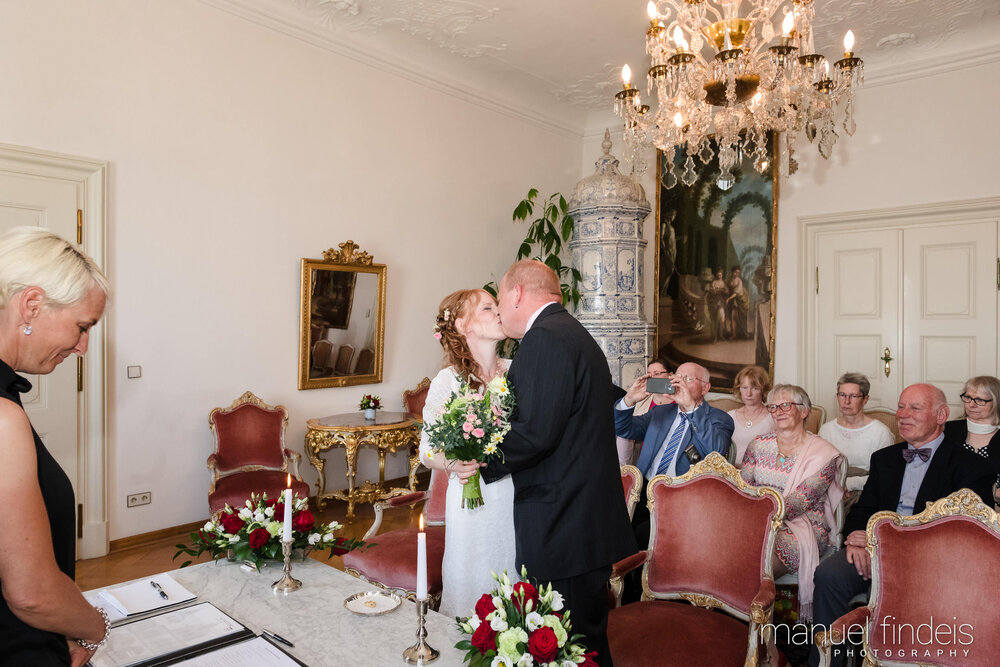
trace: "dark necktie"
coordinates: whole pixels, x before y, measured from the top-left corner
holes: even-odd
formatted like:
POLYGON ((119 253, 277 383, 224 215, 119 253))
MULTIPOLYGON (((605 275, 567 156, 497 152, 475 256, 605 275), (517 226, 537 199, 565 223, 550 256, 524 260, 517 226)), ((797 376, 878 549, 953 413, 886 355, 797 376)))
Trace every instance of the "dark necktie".
POLYGON ((902 450, 902 455, 905 461, 908 463, 912 462, 917 455, 924 462, 928 461, 931 456, 932 452, 931 448, 927 447, 917 449, 909 448, 902 450))

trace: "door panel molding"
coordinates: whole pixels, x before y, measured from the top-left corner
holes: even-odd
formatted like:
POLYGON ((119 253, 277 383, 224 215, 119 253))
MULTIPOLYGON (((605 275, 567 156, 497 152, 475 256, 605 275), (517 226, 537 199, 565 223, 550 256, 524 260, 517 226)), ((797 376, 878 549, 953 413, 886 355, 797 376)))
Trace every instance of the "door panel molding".
MULTIPOLYGON (((101 322, 91 329, 89 347, 84 363, 84 390, 80 396, 80 487, 77 503, 83 503, 82 537, 78 543, 77 558, 90 558, 108 554, 107 457, 107 330, 111 313, 106 313, 101 322)), ((20 146, 0 144, 0 171, 64 181, 76 185, 79 209, 83 211, 83 234, 81 247, 107 272, 106 254, 107 180, 108 162, 20 146)))
MULTIPOLYGON (((905 230, 989 222, 1000 228, 1000 197, 934 203, 926 205, 864 210, 833 214, 799 217, 798 221, 803 232, 800 236, 800 295, 803 317, 798 324, 799 347, 799 367, 802 371, 802 386, 813 396, 818 396, 817 379, 818 355, 840 352, 817 350, 817 271, 819 250, 818 241, 842 232, 905 230)), ((892 373, 903 377, 903 348, 907 345, 902 328, 904 313, 902 275, 904 270, 904 254, 901 240, 898 259, 900 272, 898 330, 899 349, 893 349, 892 373)), ((959 303, 943 301, 939 292, 920 296, 920 304, 932 320, 939 311, 943 317, 955 318, 954 310, 963 308, 959 303)), ((974 256, 976 248, 960 242, 936 246, 934 252, 946 253, 967 252, 974 256)), ((991 282, 986 284, 977 283, 968 287, 972 291, 988 289, 997 297, 997 286, 991 282)), ((978 367, 975 372, 996 374, 998 362, 994 358, 992 370, 978 367)), ((994 260, 1000 253, 1000 240, 996 240, 990 250, 994 260)), ((991 326, 995 333, 1000 326, 1000 313, 991 326)), ((867 318, 857 312, 847 316, 861 321, 867 318)), ((968 304, 970 318, 974 316, 974 302, 968 304)), ((895 397, 884 397, 895 406, 895 397)), ((871 304, 865 304, 865 308, 854 309, 868 311, 871 304)), ((911 353, 918 354, 924 350, 911 349, 911 353)), ((936 345, 944 345, 944 339, 938 339, 936 345)), ((835 409, 835 405, 824 405, 828 410, 835 409)), ((813 400, 823 406, 823 401, 813 400)))

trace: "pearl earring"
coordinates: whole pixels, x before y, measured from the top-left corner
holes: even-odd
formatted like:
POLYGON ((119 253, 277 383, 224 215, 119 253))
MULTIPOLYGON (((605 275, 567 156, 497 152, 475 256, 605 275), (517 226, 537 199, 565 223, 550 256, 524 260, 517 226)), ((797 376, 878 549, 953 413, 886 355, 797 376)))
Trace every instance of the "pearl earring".
POLYGON ((23 331, 24 335, 31 335, 33 330, 31 325, 29 324, 25 324, 23 331))

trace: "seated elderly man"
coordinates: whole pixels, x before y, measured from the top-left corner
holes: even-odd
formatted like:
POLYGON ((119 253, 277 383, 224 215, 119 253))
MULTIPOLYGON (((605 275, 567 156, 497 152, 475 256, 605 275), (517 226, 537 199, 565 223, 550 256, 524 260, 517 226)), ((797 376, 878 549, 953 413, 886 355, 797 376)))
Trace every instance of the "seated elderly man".
MULTIPOLYGON (((702 366, 689 362, 680 366, 670 380, 675 389, 674 403, 655 406, 643 415, 635 416, 633 412, 634 406, 647 397, 646 380, 651 377, 649 373, 639 377, 615 406, 615 429, 619 437, 643 442, 637 464, 644 477, 640 500, 634 511, 632 525, 640 550, 648 547, 650 528, 650 516, 645 500, 649 480, 658 475, 681 475, 688 471, 690 466, 714 451, 726 456, 734 428, 733 420, 727 413, 711 406, 703 398, 711 389, 709 372, 702 366)), ((626 578, 623 599, 626 603, 638 600, 641 593, 641 581, 638 571, 626 578)))
MULTIPOLYGON (((930 384, 915 384, 906 388, 900 396, 896 412, 900 433, 905 442, 875 451, 871 457, 868 479, 858 500, 849 512, 844 524, 845 548, 820 563, 814 575, 814 620, 818 630, 827 630, 832 622, 847 612, 850 598, 870 588, 871 562, 866 548, 866 528, 869 518, 878 511, 895 511, 904 515, 919 513, 926 505, 962 488, 969 488, 983 497, 989 497, 992 485, 992 473, 973 454, 963 449, 961 444, 945 437, 944 428, 949 412, 945 393, 930 384)), ((846 656, 844 647, 834 646, 833 665, 842 665, 846 656)), ((815 666, 820 659, 814 646, 809 662, 815 666)))
MULTIPOLYGON (((636 441, 618 436, 616 442, 620 465, 630 465, 635 463, 638 451, 637 445, 641 446, 641 441, 636 441)), ((636 404, 633 409, 633 416, 637 417, 647 412, 653 407, 673 403, 674 399, 672 394, 649 393, 647 397, 636 404)), ((649 363, 647 367, 647 376, 654 378, 668 378, 670 374, 668 370, 665 358, 659 357, 649 363)))

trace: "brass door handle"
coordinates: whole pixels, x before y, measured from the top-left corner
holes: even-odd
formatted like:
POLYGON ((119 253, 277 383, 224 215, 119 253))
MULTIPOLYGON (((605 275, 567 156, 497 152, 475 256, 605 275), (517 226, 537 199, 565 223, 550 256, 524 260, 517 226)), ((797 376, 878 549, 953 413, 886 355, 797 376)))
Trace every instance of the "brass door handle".
POLYGON ((884 372, 886 377, 889 378, 891 372, 890 363, 893 359, 890 355, 890 351, 889 347, 885 347, 883 356, 879 358, 884 362, 884 372))

